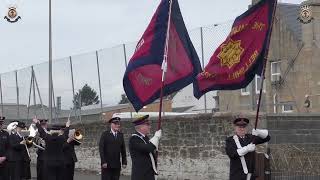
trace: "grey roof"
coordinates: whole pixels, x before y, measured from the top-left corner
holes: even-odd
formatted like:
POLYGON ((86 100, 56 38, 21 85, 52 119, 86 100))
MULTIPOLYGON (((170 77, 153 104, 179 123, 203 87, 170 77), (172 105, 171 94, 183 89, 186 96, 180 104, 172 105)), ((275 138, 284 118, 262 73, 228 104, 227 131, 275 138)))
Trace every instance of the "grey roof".
POLYGON ((172 108, 173 113, 174 112, 185 112, 195 106, 184 106, 186 107, 182 107, 172 108))
POLYGON ((300 5, 298 4, 278 3, 278 11, 280 15, 280 21, 281 21, 286 24, 286 25, 293 34, 297 40, 301 41, 302 39, 302 29, 301 24, 297 18, 299 17, 300 7, 300 5))

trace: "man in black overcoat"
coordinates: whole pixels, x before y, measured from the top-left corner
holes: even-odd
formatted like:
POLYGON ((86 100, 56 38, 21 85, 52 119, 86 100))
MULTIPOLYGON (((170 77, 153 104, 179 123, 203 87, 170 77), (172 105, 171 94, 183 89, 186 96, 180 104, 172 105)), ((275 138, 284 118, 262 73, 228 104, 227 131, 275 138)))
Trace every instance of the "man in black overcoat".
POLYGON ((129 141, 129 149, 132 161, 132 169, 131 180, 155 180, 155 176, 157 175, 157 165, 155 153, 158 148, 160 137, 161 139, 161 130, 156 131, 154 136, 150 140, 148 136, 147 136, 150 132, 151 127, 150 123, 148 119, 150 115, 146 115, 133 121, 134 126, 136 131, 131 137, 129 141))
POLYGON ((118 117, 113 117, 108 121, 110 125, 110 130, 105 130, 101 136, 99 144, 99 149, 101 161, 101 166, 102 170, 101 179, 104 180, 119 180, 120 176, 121 166, 121 160, 122 162, 122 167, 126 169, 127 163, 126 150, 124 138, 123 133, 120 132, 120 120, 122 120, 118 117))
POLYGON ((38 119, 33 119, 34 124, 35 123, 41 138, 43 138, 45 142, 44 161, 45 166, 47 174, 47 180, 63 180, 64 176, 63 177, 64 169, 64 161, 63 146, 66 141, 67 141, 69 132, 70 121, 68 120, 64 129, 64 126, 58 125, 51 125, 49 133, 46 133, 43 128, 42 128, 38 119))
POLYGON ((9 179, 8 170, 7 159, 9 147, 9 134, 7 131, 3 130, 3 126, 5 118, 6 117, 0 116, 0 180, 7 180, 9 179))
MULTIPOLYGON (((43 149, 39 148, 38 147, 36 152, 37 154, 37 163, 36 167, 37 173, 37 180, 46 180, 46 177, 47 173, 45 172, 44 159, 44 158, 45 144, 39 144, 43 149)), ((39 121, 41 126, 46 133, 48 132, 48 126, 47 119, 40 119, 39 121)))
POLYGON ((78 160, 75 151, 75 146, 79 146, 81 143, 80 141, 75 138, 75 129, 71 130, 70 129, 69 137, 65 143, 63 147, 64 157, 65 168, 64 169, 64 180, 73 180, 74 178, 75 164, 78 160))

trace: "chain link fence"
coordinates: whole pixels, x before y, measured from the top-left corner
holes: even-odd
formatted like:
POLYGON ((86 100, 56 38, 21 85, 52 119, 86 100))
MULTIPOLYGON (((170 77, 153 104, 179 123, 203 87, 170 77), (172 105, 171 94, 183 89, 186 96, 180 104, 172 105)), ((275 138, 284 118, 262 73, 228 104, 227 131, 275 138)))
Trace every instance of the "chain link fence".
MULTIPOLYGON (((107 107, 116 109, 125 93, 123 89, 122 80, 126 67, 135 50, 136 42, 133 42, 113 47, 83 54, 58 59, 53 61, 53 78, 52 82, 53 88, 53 116, 55 120, 70 115, 79 114, 90 114, 90 111, 95 112, 103 113, 107 107), (86 84, 95 91, 99 100, 88 106, 82 105, 80 110, 74 110, 75 99, 76 95, 86 84)), ((1 108, 1 115, 5 116, 9 119, 30 119, 34 116, 45 118, 49 118, 48 101, 49 99, 48 62, 35 65, 29 67, 10 72, 0 74, 1 108)), ((201 61, 202 67, 206 65, 214 51, 225 38, 228 34, 233 22, 225 22, 227 23, 216 24, 212 26, 197 28, 188 32, 201 61)), ((197 101, 193 96, 192 85, 186 88, 182 94, 182 99, 187 99, 189 107, 194 106, 193 111, 203 113, 216 107, 214 100, 211 96, 216 96, 216 92, 211 92, 197 101)), ((173 102, 178 109, 185 102, 173 102)))
POLYGON ((295 145, 290 144, 284 145, 277 145, 271 146, 270 164, 271 164, 272 179, 277 180, 311 180, 320 179, 320 156, 319 148, 318 144, 313 147, 305 147, 307 146, 302 147, 295 145))

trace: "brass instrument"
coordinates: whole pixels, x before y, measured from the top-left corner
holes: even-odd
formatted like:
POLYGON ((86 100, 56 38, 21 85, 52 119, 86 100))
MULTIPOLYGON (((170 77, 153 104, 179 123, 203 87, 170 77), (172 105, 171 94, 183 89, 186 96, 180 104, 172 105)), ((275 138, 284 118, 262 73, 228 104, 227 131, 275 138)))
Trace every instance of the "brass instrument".
POLYGON ((30 146, 28 147, 26 138, 23 136, 22 137, 25 142, 24 144, 28 155, 29 157, 30 158, 31 158, 30 153, 28 148, 32 147, 30 146))
POLYGON ((73 139, 75 141, 79 143, 81 143, 82 138, 83 140, 83 134, 82 136, 81 130, 77 129, 78 130, 75 129, 71 129, 69 132, 69 137, 73 139))
POLYGON ((38 130, 35 125, 36 124, 31 124, 29 127, 29 131, 30 133, 28 137, 26 139, 26 144, 30 146, 31 147, 32 145, 42 150, 45 150, 45 142, 42 138, 38 136, 38 130))
POLYGON ((33 144, 33 137, 29 136, 27 136, 25 137, 26 145, 30 148, 33 144))
MULTIPOLYGON (((32 145, 32 139, 29 138, 30 132, 29 130, 20 130, 22 131, 18 134, 21 136, 22 136, 22 137, 25 142, 25 144, 24 144, 29 157, 30 159, 30 154, 28 148, 30 148, 32 145)), ((18 132, 16 130, 18 123, 19 122, 11 122, 7 127, 7 132, 10 134, 18 132)))

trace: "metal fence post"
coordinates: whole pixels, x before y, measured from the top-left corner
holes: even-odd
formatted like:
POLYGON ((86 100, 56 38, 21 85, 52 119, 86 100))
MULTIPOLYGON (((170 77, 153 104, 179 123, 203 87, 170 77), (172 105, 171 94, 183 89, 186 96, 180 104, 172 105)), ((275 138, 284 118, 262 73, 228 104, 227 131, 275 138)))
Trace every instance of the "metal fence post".
POLYGON ((33 69, 33 65, 32 67, 32 77, 31 75, 32 79, 31 77, 32 81, 33 97, 33 103, 35 107, 34 108, 34 116, 36 116, 37 115, 36 110, 37 109, 36 106, 36 97, 35 88, 36 90, 35 85, 34 76, 33 69))
MULTIPOLYGON (((200 31, 201 45, 201 53, 202 65, 203 70, 204 68, 204 50, 203 35, 203 27, 200 27, 200 31)), ((207 113, 207 97, 205 93, 204 95, 204 105, 205 113, 207 113)))
POLYGON ((19 100, 19 91, 18 80, 17 69, 15 72, 16 87, 17 102, 17 118, 20 119, 20 115, 19 100))
MULTIPOLYGON (((123 46, 123 50, 125 63, 125 67, 126 69, 128 65, 127 58, 126 47, 124 43, 123 46)), ((132 114, 131 108, 130 110, 130 117, 132 120, 133 115, 132 114)))
POLYGON ((100 101, 100 106, 101 110, 100 114, 100 118, 102 121, 102 117, 101 113, 103 112, 103 101, 102 97, 101 84, 100 74, 99 61, 99 55, 97 50, 96 53, 96 61, 97 65, 98 79, 99 85, 100 101))
POLYGON ((75 114, 73 115, 76 117, 77 117, 77 113, 75 105, 75 98, 74 100, 75 96, 74 81, 73 69, 72 58, 70 55, 69 57, 70 70, 71 76, 72 88, 72 92, 73 98, 72 96, 73 103, 73 107, 71 111, 73 110, 75 114))

